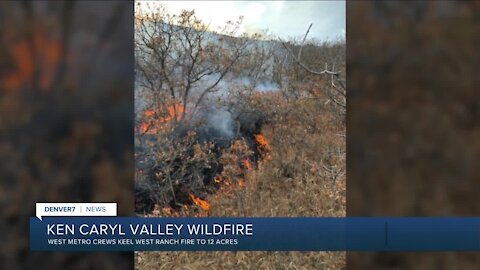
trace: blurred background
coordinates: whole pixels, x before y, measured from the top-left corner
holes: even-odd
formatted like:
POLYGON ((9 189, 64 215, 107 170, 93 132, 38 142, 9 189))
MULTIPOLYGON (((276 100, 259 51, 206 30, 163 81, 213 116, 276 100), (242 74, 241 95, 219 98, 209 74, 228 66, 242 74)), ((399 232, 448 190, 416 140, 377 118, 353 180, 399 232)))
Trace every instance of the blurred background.
MULTIPOLYGON (((380 1, 376 2, 358 1, 348 1, 347 6, 347 51, 348 81, 347 130, 347 216, 478 216, 480 212, 478 198, 480 187, 478 164, 480 157, 480 76, 480 49, 480 1, 441 1, 423 2, 380 1)), ((437 252, 433 253, 351 253, 347 257, 347 269, 478 269, 480 264, 480 253, 437 252)))
POLYGON ((134 61, 133 38, 133 2, 127 1, 31 1, 2 1, 0 5, 0 242, 0 269, 133 269, 133 253, 85 253, 29 252, 28 243, 28 217, 34 216, 35 202, 118 202, 118 214, 125 216, 133 214, 133 103, 133 67, 134 61))

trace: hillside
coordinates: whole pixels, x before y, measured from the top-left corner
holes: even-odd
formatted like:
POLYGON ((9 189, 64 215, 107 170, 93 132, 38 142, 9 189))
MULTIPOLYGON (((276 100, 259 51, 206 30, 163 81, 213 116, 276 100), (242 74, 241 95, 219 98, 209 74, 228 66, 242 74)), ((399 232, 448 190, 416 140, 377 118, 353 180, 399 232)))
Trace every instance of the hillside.
MULTIPOLYGON (((156 21, 138 22, 136 30, 136 58, 137 62, 136 113, 136 207, 137 215, 158 217, 257 216, 345 216, 346 195, 345 168, 345 45, 341 43, 289 42, 285 44, 279 40, 268 41, 257 37, 236 37, 212 33, 196 19, 194 13, 186 12, 177 17, 159 16, 156 21), (319 70, 334 68, 332 74, 310 72, 303 65, 319 70), (163 23, 167 20, 181 22, 181 27, 163 23), (295 56, 302 54, 301 63, 295 56)), ((345 253, 254 252, 193 252, 155 253, 137 252, 137 269, 168 269, 181 265, 185 270, 207 265, 213 269, 235 268, 242 269, 290 269, 340 269, 345 267, 345 253)))

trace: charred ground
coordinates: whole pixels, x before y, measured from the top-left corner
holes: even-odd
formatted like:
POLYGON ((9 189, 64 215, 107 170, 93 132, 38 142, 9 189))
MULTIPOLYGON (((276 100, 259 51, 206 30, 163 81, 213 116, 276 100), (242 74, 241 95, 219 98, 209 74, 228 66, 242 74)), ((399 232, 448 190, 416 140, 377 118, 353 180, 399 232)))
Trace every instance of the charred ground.
MULTIPOLYGON (((229 36, 212 34, 196 19, 193 12, 186 12, 172 17, 161 10, 152 17, 140 16, 136 24, 138 77, 136 139, 136 210, 138 215, 155 217, 254 216, 345 216, 346 195, 345 170, 345 113, 346 105, 345 70, 345 42, 285 42, 264 37, 229 36), (183 27, 170 27, 169 22, 183 27), (329 72, 321 72, 326 66, 329 72)), ((345 253, 253 252, 136 252, 136 265, 138 269, 195 269, 207 266, 212 269, 340 269, 345 267, 345 253)), ((238 28, 235 22, 225 27, 238 28)))
POLYGON ((148 214, 152 212, 156 204, 177 210, 196 202, 193 196, 203 198, 218 191, 222 184, 221 178, 225 166, 229 166, 225 160, 227 153, 234 148, 243 148, 236 152, 235 162, 238 170, 234 178, 229 180, 236 182, 238 177, 244 178, 246 171, 254 167, 265 158, 270 149, 265 147, 266 143, 261 136, 262 127, 267 123, 267 113, 258 109, 245 107, 243 103, 238 102, 230 103, 227 108, 227 104, 213 104, 207 107, 201 107, 197 115, 187 120, 177 122, 173 121, 173 117, 154 118, 153 122, 145 116, 142 121, 150 121, 151 125, 156 126, 154 135, 138 128, 137 133, 136 157, 137 179, 135 189, 136 198, 135 211, 140 214, 148 214), (173 156, 159 156, 154 153, 175 150, 173 156))

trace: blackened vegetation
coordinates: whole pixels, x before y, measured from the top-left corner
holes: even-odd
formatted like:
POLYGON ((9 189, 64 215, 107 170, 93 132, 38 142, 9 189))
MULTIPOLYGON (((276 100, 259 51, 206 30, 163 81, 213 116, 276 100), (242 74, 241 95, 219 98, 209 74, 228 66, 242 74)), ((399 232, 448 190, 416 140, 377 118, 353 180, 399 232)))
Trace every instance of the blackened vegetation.
POLYGON ((219 190, 219 183, 214 179, 224 171, 225 158, 221 159, 227 152, 236 156, 237 164, 245 173, 247 169, 243 163, 246 159, 255 166, 261 158, 255 136, 261 132, 261 128, 265 124, 267 117, 263 112, 259 110, 240 108, 217 108, 213 106, 202 108, 192 121, 180 123, 169 132, 161 135, 138 134, 136 145, 136 163, 137 173, 135 189, 135 210, 139 215, 151 212, 156 204, 175 209, 179 209, 184 205, 192 205, 190 193, 202 198, 219 190), (230 150, 238 147, 239 145, 245 148, 240 150, 230 150), (216 118, 211 115, 219 115, 221 119, 216 118))

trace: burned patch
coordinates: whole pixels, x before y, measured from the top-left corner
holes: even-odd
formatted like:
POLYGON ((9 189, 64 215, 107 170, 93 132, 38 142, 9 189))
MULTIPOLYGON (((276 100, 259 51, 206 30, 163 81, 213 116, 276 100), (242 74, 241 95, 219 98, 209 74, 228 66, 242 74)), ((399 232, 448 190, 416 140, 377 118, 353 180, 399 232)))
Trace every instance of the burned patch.
MULTIPOLYGON (((256 166, 260 159, 266 159, 270 149, 264 145, 268 142, 260 132, 265 119, 262 113, 253 111, 247 114, 239 110, 231 110, 215 107, 211 107, 207 109, 201 107, 199 113, 187 121, 173 122, 167 127, 153 127, 157 134, 137 131, 136 142, 136 197, 135 211, 139 214, 151 213, 155 206, 168 207, 177 211, 194 204, 204 211, 208 211, 210 207, 205 197, 226 187, 237 186, 244 186, 245 172, 256 166)), ((156 122, 162 124, 166 122, 161 120, 156 122)))

